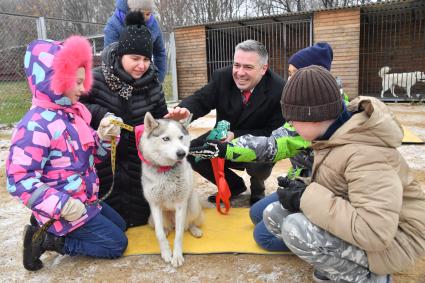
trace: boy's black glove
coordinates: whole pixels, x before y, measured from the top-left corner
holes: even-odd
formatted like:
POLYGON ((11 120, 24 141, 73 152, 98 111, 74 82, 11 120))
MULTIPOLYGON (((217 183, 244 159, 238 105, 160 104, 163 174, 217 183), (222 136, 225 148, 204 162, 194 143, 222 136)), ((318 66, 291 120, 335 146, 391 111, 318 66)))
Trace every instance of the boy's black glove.
POLYGON ((300 201, 301 197, 304 192, 306 187, 305 183, 298 179, 294 180, 290 180, 285 177, 279 177, 278 180, 279 188, 277 189, 277 193, 279 197, 279 200, 283 207, 288 210, 294 212, 300 212, 300 201))
POLYGON ((284 188, 289 186, 289 184, 292 180, 287 177, 289 176, 279 176, 278 178, 277 176, 278 186, 284 188))
POLYGON ((225 158, 227 147, 228 142, 221 142, 218 140, 208 140, 210 141, 206 141, 204 145, 200 146, 194 147, 191 146, 189 150, 189 154, 202 159, 211 159, 217 157, 225 158))

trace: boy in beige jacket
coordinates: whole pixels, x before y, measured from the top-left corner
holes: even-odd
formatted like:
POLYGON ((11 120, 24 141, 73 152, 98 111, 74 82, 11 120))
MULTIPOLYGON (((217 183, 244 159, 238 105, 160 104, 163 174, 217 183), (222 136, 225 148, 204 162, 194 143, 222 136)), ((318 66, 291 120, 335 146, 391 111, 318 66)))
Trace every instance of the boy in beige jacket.
POLYGON ((314 158, 312 179, 304 182, 300 180, 290 181, 283 187, 278 189, 279 201, 269 205, 264 212, 264 220, 267 227, 274 234, 281 237, 287 246, 298 256, 315 267, 313 279, 318 282, 391 282, 391 274, 413 266, 416 260, 425 255, 425 194, 419 183, 414 179, 406 162, 397 149, 401 144, 403 133, 402 127, 387 107, 377 99, 370 97, 357 97, 346 108, 339 93, 336 81, 328 71, 321 67, 313 66, 299 70, 286 85, 283 91, 281 102, 284 118, 291 123, 302 137, 313 142, 314 158))

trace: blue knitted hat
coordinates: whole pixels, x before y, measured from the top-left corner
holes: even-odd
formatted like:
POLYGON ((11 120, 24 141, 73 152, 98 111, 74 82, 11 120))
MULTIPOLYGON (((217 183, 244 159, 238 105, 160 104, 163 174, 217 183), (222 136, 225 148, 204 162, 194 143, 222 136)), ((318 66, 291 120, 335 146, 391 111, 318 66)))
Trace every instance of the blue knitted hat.
POLYGON ((333 52, 332 48, 328 43, 324 42, 320 42, 308 47, 300 50, 291 56, 288 62, 298 69, 314 65, 322 66, 323 67, 330 71, 333 58, 333 52))

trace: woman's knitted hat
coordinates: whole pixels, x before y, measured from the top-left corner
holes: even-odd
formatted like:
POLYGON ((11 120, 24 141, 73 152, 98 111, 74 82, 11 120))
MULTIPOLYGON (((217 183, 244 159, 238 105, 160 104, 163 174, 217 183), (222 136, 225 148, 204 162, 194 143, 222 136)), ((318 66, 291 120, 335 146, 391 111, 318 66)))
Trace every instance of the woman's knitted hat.
POLYGON ((128 54, 135 54, 144 56, 148 58, 152 58, 153 46, 152 40, 152 36, 145 24, 143 14, 139 11, 134 12, 129 12, 125 19, 126 23, 126 27, 122 31, 120 35, 118 44, 117 53, 120 56, 128 54))
POLYGON ((329 120, 337 118, 340 114, 342 110, 342 99, 335 79, 329 71, 322 67, 313 65, 305 68, 299 69, 286 84, 282 92, 281 104, 284 118, 288 121, 295 121, 316 122, 329 120))
POLYGON ((153 0, 128 0, 127 4, 128 4, 129 9, 132 11, 152 11, 154 7, 154 4, 153 0))
POLYGON ((311 46, 298 51, 290 57, 288 63, 292 65, 298 69, 306 67, 312 65, 316 65, 321 66, 325 68, 330 71, 333 58, 333 52, 332 48, 328 43, 324 42, 320 42, 311 46))

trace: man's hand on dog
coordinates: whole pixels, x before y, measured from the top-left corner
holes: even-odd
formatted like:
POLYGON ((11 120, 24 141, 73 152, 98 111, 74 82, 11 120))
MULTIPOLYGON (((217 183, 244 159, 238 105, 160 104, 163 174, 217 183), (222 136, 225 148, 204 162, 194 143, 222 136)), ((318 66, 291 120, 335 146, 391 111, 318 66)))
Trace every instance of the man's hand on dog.
POLYGON ((226 154, 227 146, 228 142, 223 142, 216 140, 210 140, 205 143, 205 144, 201 146, 193 147, 191 146, 189 150, 189 154, 202 159, 211 159, 217 157, 224 158, 226 154))
POLYGON ((172 119, 176 121, 186 120, 189 116, 190 115, 190 111, 186 108, 182 108, 177 106, 177 107, 174 108, 169 110, 169 113, 164 116, 165 119, 172 119))

